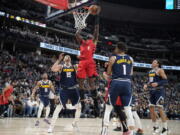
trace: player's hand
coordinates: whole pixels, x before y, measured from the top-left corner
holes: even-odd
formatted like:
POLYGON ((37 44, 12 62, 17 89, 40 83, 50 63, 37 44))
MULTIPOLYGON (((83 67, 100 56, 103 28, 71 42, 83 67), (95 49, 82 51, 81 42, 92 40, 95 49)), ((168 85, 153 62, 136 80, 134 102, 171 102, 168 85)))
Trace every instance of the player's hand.
POLYGON ((148 88, 147 84, 145 84, 143 88, 145 90, 149 89, 148 88))
POLYGON ((151 83, 152 88, 153 87, 157 87, 158 85, 158 83, 151 83))
POLYGON ((60 60, 58 61, 62 61, 64 57, 64 53, 62 53, 60 54, 58 59, 60 60))

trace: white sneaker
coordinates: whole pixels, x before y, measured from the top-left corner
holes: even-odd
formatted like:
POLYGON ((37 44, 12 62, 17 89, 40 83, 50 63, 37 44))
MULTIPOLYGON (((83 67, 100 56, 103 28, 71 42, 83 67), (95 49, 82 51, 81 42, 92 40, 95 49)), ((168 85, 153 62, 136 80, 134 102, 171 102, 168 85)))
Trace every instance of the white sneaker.
POLYGON ((48 133, 52 133, 53 131, 52 127, 51 129, 50 127, 48 130, 48 133))
POLYGON ((168 135, 168 129, 164 128, 163 127, 161 134, 159 135, 168 135))
POLYGON ((159 133, 159 127, 153 127, 153 134, 155 134, 159 133))
POLYGON ((77 122, 73 122, 72 125, 73 129, 79 132, 81 130, 79 130, 77 122))

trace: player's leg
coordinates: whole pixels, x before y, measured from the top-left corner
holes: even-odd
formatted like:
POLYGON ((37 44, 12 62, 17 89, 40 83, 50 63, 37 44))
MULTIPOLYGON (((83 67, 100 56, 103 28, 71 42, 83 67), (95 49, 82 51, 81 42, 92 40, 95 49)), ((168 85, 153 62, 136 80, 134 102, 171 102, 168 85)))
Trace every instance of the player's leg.
POLYGON ((67 92, 69 91, 65 90, 60 90, 60 102, 56 107, 55 112, 54 110, 53 116, 51 120, 51 123, 48 130, 48 133, 52 133, 54 129, 56 121, 58 117, 61 110, 62 110, 63 106, 65 107, 66 104, 68 100, 68 94, 67 96, 68 93, 67 92))
POLYGON ((155 111, 156 99, 155 91, 150 91, 150 98, 149 102, 150 102, 149 108, 150 112, 150 116, 153 124, 153 133, 155 134, 159 132, 159 128, 157 120, 157 115, 155 111))
POLYGON ((84 81, 86 78, 86 72, 85 67, 86 69, 85 65, 86 67, 86 62, 84 61, 80 61, 78 65, 77 74, 78 81, 79 85, 79 92, 81 104, 82 109, 81 109, 83 112, 84 108, 85 105, 84 104, 84 99, 85 97, 84 96, 86 88, 85 90, 84 85, 84 81))
POLYGON ((167 117, 164 111, 164 94, 165 96, 164 91, 163 89, 156 92, 157 99, 156 97, 157 101, 156 104, 158 108, 159 113, 162 121, 162 126, 163 128, 161 132, 161 135, 167 135, 168 131, 167 122, 167 117))
POLYGON ((137 111, 133 110, 135 111, 132 111, 133 116, 137 129, 138 127, 137 133, 140 135, 144 134, 143 133, 142 125, 139 115, 138 116, 137 111))
POLYGON ((42 97, 40 97, 40 102, 37 116, 37 120, 35 124, 35 126, 39 126, 40 121, 40 117, 41 117, 44 106, 44 102, 43 104, 44 100, 44 98, 42 97))
POLYGON ((73 122, 72 125, 74 128, 78 129, 77 124, 79 120, 81 113, 81 105, 79 101, 80 101, 79 91, 76 89, 73 90, 72 89, 70 95, 69 93, 69 98, 73 106, 75 106, 76 112, 75 113, 75 117, 73 122))
POLYGON ((131 106, 130 106, 132 98, 132 92, 131 83, 127 81, 120 81, 122 91, 121 96, 122 103, 124 107, 124 111, 127 117, 127 124, 129 128, 131 131, 130 133, 132 134, 133 131, 134 133, 135 126, 133 117, 132 110, 131 106))
POLYGON ((96 118, 99 114, 98 113, 98 107, 97 96, 97 92, 95 82, 96 78, 98 74, 97 74, 95 61, 90 61, 89 60, 88 65, 86 68, 87 75, 89 79, 88 78, 88 83, 90 87, 92 99, 94 100, 94 106, 95 116, 96 118))
POLYGON ((124 114, 125 107, 123 111, 121 108, 118 108, 117 103, 118 97, 122 95, 122 90, 124 90, 124 84, 119 81, 114 80, 114 81, 111 82, 110 89, 110 102, 113 106, 116 111, 119 118, 123 126, 123 135, 130 135, 131 133, 132 132, 128 131, 128 126, 126 122, 126 117, 127 117, 125 113, 124 114))
POLYGON ((108 133, 108 128, 110 120, 110 115, 113 108, 113 106, 109 104, 106 104, 105 107, 104 115, 102 125, 101 135, 107 135, 108 133))
POLYGON ((50 101, 49 97, 46 97, 45 99, 44 106, 46 110, 44 122, 47 122, 45 123, 50 124, 49 120, 48 119, 50 112, 50 101))

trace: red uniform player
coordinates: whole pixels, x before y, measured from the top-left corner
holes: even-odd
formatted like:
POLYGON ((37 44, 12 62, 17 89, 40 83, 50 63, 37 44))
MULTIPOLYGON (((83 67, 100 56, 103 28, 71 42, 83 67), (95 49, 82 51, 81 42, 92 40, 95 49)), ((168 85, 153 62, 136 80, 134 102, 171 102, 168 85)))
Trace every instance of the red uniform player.
MULTIPOLYGON (((93 56, 95 52, 99 34, 99 18, 97 15, 96 20, 96 21, 94 33, 93 35, 89 34, 88 34, 86 39, 83 39, 80 34, 80 31, 77 31, 76 34, 76 38, 80 45, 80 50, 79 63, 77 71, 77 77, 79 81, 79 82, 80 91, 79 89, 81 100, 82 102, 84 99, 84 91, 86 90, 84 87, 84 81, 87 77, 88 79, 88 84, 91 90, 91 94, 93 99, 97 98, 96 97, 96 95, 95 78, 98 74, 97 75, 95 60, 94 62, 93 56)), ((95 107, 96 105, 96 100, 94 100, 95 102, 95 107)), ((83 106, 83 103, 82 104, 83 106)))

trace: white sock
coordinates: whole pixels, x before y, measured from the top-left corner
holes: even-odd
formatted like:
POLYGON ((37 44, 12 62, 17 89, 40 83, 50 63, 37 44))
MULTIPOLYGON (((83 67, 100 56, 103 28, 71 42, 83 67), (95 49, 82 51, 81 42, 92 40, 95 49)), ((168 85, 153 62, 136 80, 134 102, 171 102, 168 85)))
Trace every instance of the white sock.
POLYGON ((56 106, 55 112, 54 110, 53 116, 51 120, 51 123, 50 128, 52 128, 53 129, 55 125, 57 119, 61 110, 62 110, 63 106, 59 104, 56 106))
POLYGON ((126 106, 125 108, 124 106, 124 110, 127 117, 127 123, 128 127, 132 126, 133 128, 135 126, 133 116, 132 111, 130 106, 126 106))
POLYGON ((158 127, 158 122, 156 121, 154 122, 153 120, 153 127, 158 127))
POLYGON ((37 118, 39 119, 41 117, 42 111, 44 107, 43 103, 41 102, 39 106, 37 118))
POLYGON ((142 129, 142 126, 141 121, 136 111, 133 111, 132 113, 136 124, 137 126, 137 128, 142 129))
POLYGON ((103 121, 103 125, 105 126, 109 126, 110 118, 110 114, 113 108, 111 105, 106 104, 104 116, 103 121))
POLYGON ((162 125, 163 123, 162 127, 166 129, 167 129, 167 122, 163 122, 162 125))
POLYGON ((47 106, 46 109, 46 113, 45 118, 47 119, 50 113, 50 106, 47 106))
POLYGON ((81 114, 81 103, 79 103, 75 106, 76 110, 74 122, 78 122, 81 114))

